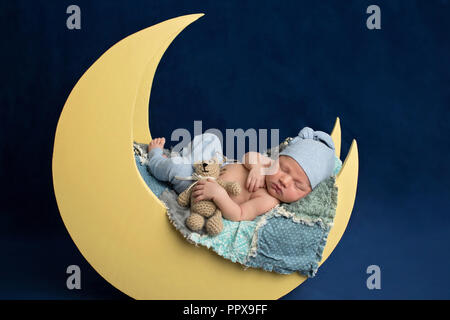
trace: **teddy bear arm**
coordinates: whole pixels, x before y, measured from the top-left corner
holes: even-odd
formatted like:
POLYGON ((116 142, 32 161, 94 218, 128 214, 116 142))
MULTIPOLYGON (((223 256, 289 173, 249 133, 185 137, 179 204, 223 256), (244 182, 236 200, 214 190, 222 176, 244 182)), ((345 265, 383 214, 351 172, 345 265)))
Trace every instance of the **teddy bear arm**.
POLYGON ((177 201, 180 206, 185 207, 189 206, 191 194, 192 192, 192 188, 190 188, 184 191, 178 196, 177 201))
POLYGON ((240 194, 241 190, 240 184, 236 182, 229 182, 221 180, 218 180, 218 183, 230 194, 235 196, 240 194))
POLYGON ((220 179, 216 179, 217 183, 222 187, 225 189, 227 189, 227 185, 230 183, 220 179))

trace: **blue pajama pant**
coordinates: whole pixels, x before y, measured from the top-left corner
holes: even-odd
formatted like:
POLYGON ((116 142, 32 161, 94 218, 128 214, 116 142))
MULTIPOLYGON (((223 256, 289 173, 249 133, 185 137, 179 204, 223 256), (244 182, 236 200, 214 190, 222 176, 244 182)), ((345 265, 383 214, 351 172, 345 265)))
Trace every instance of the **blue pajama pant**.
POLYGON ((222 145, 219 138, 215 135, 211 133, 205 133, 200 135, 195 136, 193 140, 185 147, 181 151, 180 156, 166 158, 162 156, 163 150, 159 148, 152 149, 148 155, 148 169, 153 176, 159 180, 170 182, 174 190, 179 194, 189 187, 194 182, 187 180, 180 180, 175 178, 176 176, 183 177, 187 177, 193 175, 193 163, 197 161, 209 160, 216 156, 219 160, 223 161, 222 157, 223 153, 222 145))

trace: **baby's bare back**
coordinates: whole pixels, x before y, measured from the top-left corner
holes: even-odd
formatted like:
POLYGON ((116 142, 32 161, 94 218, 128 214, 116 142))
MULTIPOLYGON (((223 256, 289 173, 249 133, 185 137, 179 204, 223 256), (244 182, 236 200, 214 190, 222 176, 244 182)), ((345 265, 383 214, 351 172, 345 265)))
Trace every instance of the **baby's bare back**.
POLYGON ((255 197, 260 197, 265 198, 267 197, 274 198, 267 192, 265 184, 263 188, 258 188, 255 192, 251 192, 246 188, 246 184, 249 171, 242 163, 233 163, 222 167, 220 176, 219 178, 225 181, 236 182, 240 184, 242 192, 238 196, 234 196, 230 195, 231 199, 238 204, 241 204, 255 197))

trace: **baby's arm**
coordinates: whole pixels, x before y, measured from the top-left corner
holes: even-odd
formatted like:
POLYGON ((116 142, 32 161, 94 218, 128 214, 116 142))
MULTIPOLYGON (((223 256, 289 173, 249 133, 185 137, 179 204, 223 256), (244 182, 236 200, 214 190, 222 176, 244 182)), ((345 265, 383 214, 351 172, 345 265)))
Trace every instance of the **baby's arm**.
POLYGON ((251 170, 256 167, 265 167, 269 166, 272 162, 272 159, 261 154, 257 152, 249 152, 244 155, 243 161, 242 161, 245 167, 249 170, 251 170))
POLYGON ((221 192, 214 198, 214 202, 221 211, 224 218, 233 221, 242 221, 253 220, 258 216, 268 211, 274 207, 279 203, 277 199, 266 195, 262 195, 254 198, 240 205, 236 204, 230 197, 227 192, 221 192))
POLYGON ((276 170, 276 162, 270 158, 263 155, 257 152, 249 152, 244 155, 243 161, 243 165, 250 171, 247 178, 246 187, 248 191, 253 192, 257 191, 257 189, 265 187, 265 175, 275 174, 276 170))

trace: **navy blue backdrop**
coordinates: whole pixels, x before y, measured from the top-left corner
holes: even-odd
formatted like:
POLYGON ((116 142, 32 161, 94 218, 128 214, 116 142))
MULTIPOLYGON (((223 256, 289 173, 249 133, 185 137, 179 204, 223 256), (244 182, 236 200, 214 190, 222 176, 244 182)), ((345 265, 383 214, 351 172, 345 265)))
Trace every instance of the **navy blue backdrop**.
POLYGON ((103 280, 83 258, 66 231, 59 214, 53 192, 51 166, 54 134, 61 110, 73 86, 92 63, 116 42, 137 31, 170 18, 186 14, 204 12, 205 16, 187 28, 169 47, 157 71, 150 100, 150 124, 152 135, 169 137, 174 129, 183 127, 193 131, 193 120, 203 120, 203 129, 279 128, 281 137, 292 136, 306 125, 318 130, 330 131, 337 116, 341 118, 343 146, 342 155, 346 155, 352 139, 357 139, 359 147, 360 171, 357 197, 352 216, 342 240, 315 277, 288 294, 284 299, 387 299, 450 298, 449 216, 450 156, 447 135, 450 105, 449 41, 450 19, 449 3, 445 0, 362 1, 210 1, 150 0, 123 1, 109 0, 41 1, 2 1, 0 5, 0 27, 3 43, 1 52, 2 72, 0 119, 0 180, 2 184, 0 207, 0 298, 37 298, 74 299, 97 298, 127 299, 127 297, 103 280), (82 290, 66 290, 66 266, 78 264, 82 271, 82 290), (66 28, 66 8, 73 3, 79 5, 82 13, 82 29, 71 31, 66 28), (382 30, 366 29, 366 7, 375 3, 381 7, 382 30), (381 290, 368 290, 366 268, 373 263, 381 268, 381 290))

